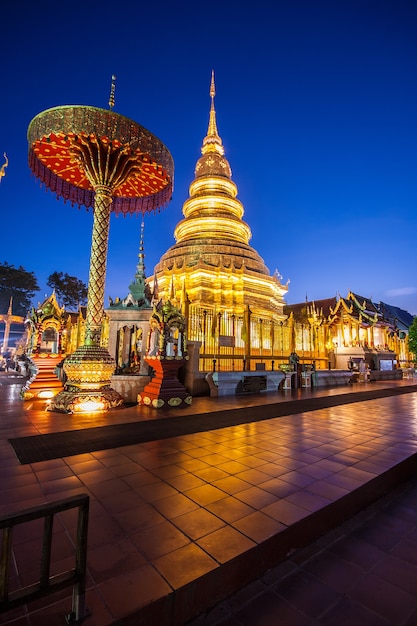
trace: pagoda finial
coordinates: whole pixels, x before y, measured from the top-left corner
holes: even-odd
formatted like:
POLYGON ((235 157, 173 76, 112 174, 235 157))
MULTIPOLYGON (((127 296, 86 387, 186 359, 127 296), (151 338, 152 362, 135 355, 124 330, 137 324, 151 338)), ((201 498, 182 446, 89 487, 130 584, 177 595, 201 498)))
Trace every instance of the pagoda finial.
POLYGON ((140 234, 140 242, 139 247, 138 262, 134 280, 129 286, 129 291, 138 303, 145 301, 149 303, 146 285, 146 279, 144 257, 145 259, 144 248, 144 220, 142 216, 142 220, 140 234))
POLYGON ((215 83, 214 74, 214 70, 212 70, 211 80, 210 91, 210 97, 212 98, 212 102, 214 106, 215 88, 215 83))
POLYGON ((224 150, 221 139, 218 134, 216 119, 216 114, 214 104, 214 99, 216 92, 215 87, 214 70, 212 70, 210 88, 211 105, 210 110, 208 129, 207 134, 203 141, 202 153, 204 154, 208 152, 216 152, 222 155, 224 154, 224 150))
POLYGON ((8 165, 8 159, 6 153, 4 153, 5 162, 4 163, 1 167, 0 170, 0 183, 2 178, 3 177, 5 176, 5 170, 8 165))
POLYGON ((116 76, 114 75, 112 75, 112 79, 110 95, 109 100, 109 106, 110 110, 112 110, 114 106, 115 102, 115 86, 116 76))
POLYGON ((141 229, 140 232, 140 236, 139 255, 140 263, 143 268, 143 270, 145 269, 144 262, 144 220, 142 215, 141 229))

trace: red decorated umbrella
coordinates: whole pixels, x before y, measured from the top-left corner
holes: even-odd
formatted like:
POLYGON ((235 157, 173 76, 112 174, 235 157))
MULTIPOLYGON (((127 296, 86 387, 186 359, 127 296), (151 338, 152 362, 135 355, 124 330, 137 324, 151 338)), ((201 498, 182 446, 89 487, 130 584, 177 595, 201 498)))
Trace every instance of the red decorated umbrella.
MULTIPOLYGON (((94 213, 87 307, 85 344, 66 360, 65 370, 68 376, 66 391, 73 390, 101 391, 109 386, 114 362, 106 350, 100 347, 101 324, 103 312, 110 216, 111 211, 123 215, 156 211, 165 206, 171 199, 173 187, 173 161, 170 153, 158 138, 137 123, 110 110, 105 110, 88 106, 60 106, 43 111, 32 120, 28 128, 29 166, 36 177, 59 197, 74 204, 93 208, 94 213), (97 377, 91 374, 97 370, 97 362, 102 363, 106 373, 97 377), (91 361, 91 367, 85 367, 91 361)), ((75 410, 72 402, 70 408, 66 399, 62 410, 75 410)), ((109 105, 114 105, 114 81, 109 105)))

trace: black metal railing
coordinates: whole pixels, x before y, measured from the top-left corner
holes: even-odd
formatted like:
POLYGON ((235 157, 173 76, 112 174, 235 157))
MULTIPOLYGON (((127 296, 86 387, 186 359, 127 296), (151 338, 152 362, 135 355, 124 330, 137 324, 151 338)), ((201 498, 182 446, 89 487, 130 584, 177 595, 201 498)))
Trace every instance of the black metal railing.
POLYGON ((66 587, 73 587, 71 613, 66 616, 67 623, 76 623, 80 621, 86 616, 85 593, 89 497, 86 493, 61 500, 26 509, 21 512, 4 516, 0 520, 0 528, 2 532, 0 583, 0 613, 10 610, 51 594, 66 587), (9 590, 10 569, 12 560, 13 536, 13 527, 44 517, 44 522, 39 580, 33 584, 13 591, 9 590), (77 536, 75 550, 75 564, 74 568, 53 576, 50 575, 53 529, 54 515, 72 508, 78 508, 77 536))

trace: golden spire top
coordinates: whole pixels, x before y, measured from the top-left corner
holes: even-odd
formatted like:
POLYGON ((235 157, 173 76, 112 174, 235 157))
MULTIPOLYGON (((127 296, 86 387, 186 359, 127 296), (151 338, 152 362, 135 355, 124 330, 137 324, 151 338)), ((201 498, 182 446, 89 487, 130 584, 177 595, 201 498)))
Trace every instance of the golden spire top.
POLYGON ((215 91, 215 85, 214 74, 214 70, 212 70, 211 84, 210 87, 210 96, 212 99, 212 106, 214 102, 214 98, 216 94, 215 91))
POLYGON ((8 165, 8 159, 6 153, 4 153, 5 162, 4 163, 1 167, 0 170, 0 183, 2 178, 3 177, 4 177, 6 173, 5 170, 8 165))
POLYGON ((139 257, 143 259, 144 257, 144 219, 142 214, 141 230, 140 231, 140 240, 139 257))
POLYGON ((114 75, 112 75, 112 79, 110 95, 109 100, 109 106, 110 110, 112 110, 114 106, 115 102, 115 86, 116 76, 114 75))
POLYGON ((214 70, 212 70, 210 89, 211 104, 210 111, 208 130, 207 134, 203 141, 202 154, 206 154, 208 152, 216 152, 219 154, 224 155, 224 150, 221 139, 218 133, 216 121, 216 114, 214 105, 215 89, 214 70))

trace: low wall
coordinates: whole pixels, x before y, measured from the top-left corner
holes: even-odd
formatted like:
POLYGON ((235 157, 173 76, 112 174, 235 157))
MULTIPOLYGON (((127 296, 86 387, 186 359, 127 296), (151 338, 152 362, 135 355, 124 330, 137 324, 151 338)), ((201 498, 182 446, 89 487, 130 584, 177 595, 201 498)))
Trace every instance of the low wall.
POLYGON ((352 373, 348 370, 318 370, 312 374, 312 387, 334 387, 342 385, 347 385, 351 383, 352 373))
POLYGON ((111 378, 111 388, 119 393, 125 402, 136 403, 138 394, 142 392, 145 386, 150 380, 150 376, 140 375, 113 375, 111 378))
MULTIPOLYGON (((199 381, 201 385, 208 385, 210 392, 210 396, 243 395, 250 392, 244 390, 243 377, 253 377, 266 376, 267 380, 267 385, 264 391, 271 392, 281 392, 283 386, 284 374, 280 371, 253 371, 221 372, 210 372, 205 375, 204 380, 200 377, 199 381)), ((330 370, 317 370, 311 374, 311 388, 329 388, 341 386, 347 386, 353 382, 353 373, 349 370, 334 369, 330 370)), ((370 370, 369 377, 369 381, 386 380, 397 380, 401 379, 403 375, 402 370, 399 369, 390 371, 380 371, 370 370)))
POLYGON ((374 370, 370 370, 370 381, 391 380, 401 380, 403 377, 403 371, 400 369, 396 369, 392 370, 380 370, 382 371, 374 370))
MULTIPOLYGON (((262 391, 271 392, 281 392, 283 387, 284 373, 277 371, 270 371, 260 372, 256 371, 244 372, 241 371, 237 372, 214 372, 206 374, 205 379, 210 387, 210 396, 244 395, 251 392, 244 390, 251 386, 246 379, 253 377, 266 376, 266 387, 262 391)), ((352 373, 348 370, 318 370, 312 374, 312 387, 334 387, 342 385, 350 385, 352 373)))
POLYGON ((207 374, 205 378, 210 388, 210 396, 241 395, 245 395, 251 393, 258 393, 262 391, 277 391, 279 384, 284 378, 284 373, 277 371, 250 371, 224 372, 211 372, 207 374), (266 378, 266 386, 263 388, 263 383, 266 378), (259 383, 262 388, 257 388, 259 383))

